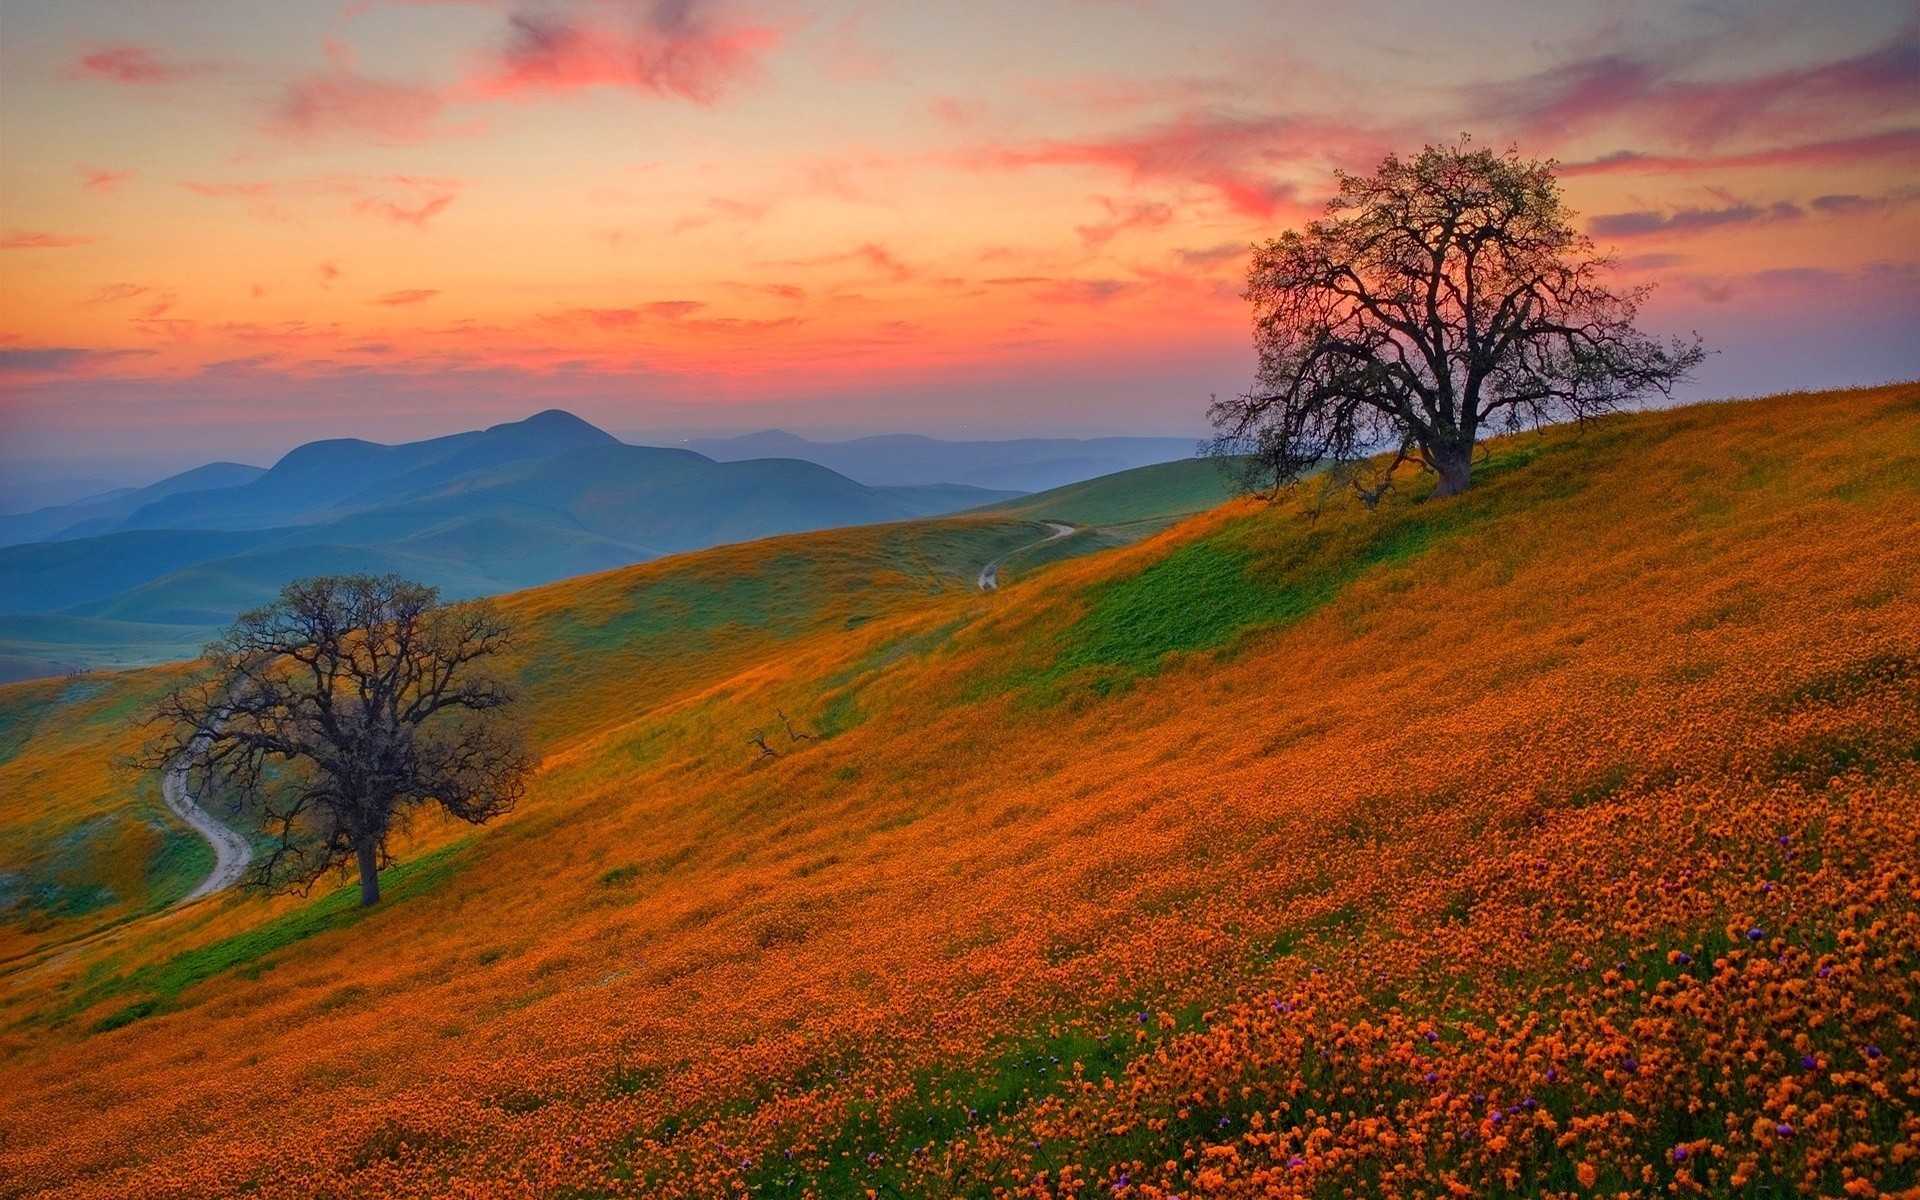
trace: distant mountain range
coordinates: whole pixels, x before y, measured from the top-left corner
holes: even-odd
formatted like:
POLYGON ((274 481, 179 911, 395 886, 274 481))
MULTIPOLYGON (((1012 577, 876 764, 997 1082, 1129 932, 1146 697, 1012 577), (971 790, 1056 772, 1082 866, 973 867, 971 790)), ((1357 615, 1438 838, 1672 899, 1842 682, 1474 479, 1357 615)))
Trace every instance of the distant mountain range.
POLYGON ((568 413, 552 411, 485 430, 391 446, 350 439, 303 444, 266 469, 217 462, 151 485, 1 519, 0 598, 0 677, 17 678, 80 666, 170 658, 296 578, 330 572, 395 572, 434 584, 456 598, 501 592, 693 549, 784 533, 927 516, 1004 500, 1011 492, 953 485, 871 487, 809 462, 783 458, 720 462, 689 450, 632 446, 568 413))
POLYGON ((1003 441, 948 441, 913 435, 884 435, 839 442, 817 442, 778 430, 722 438, 694 439, 685 446, 720 462, 780 456, 820 464, 868 486, 895 486, 939 482, 1024 492, 1038 492, 1133 468, 1192 457, 1197 444, 1193 439, 1133 437, 1082 439, 1023 439, 1003 441))

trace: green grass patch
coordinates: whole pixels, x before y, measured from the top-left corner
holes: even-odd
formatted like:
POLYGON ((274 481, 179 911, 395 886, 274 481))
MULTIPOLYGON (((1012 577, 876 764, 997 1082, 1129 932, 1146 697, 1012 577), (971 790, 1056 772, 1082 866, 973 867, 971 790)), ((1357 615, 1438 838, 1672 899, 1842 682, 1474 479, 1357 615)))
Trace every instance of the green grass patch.
POLYGON ((1228 462, 1209 458, 1193 458, 1127 470, 997 504, 979 511, 1087 526, 1117 526, 1146 521, 1164 521, 1212 509, 1232 498, 1237 490, 1228 462))
MULTIPOLYGON (((978 1068, 932 1067, 914 1073, 911 1100, 885 1108, 866 1101, 854 1101, 837 1131, 803 1153, 771 1155, 747 1172, 748 1194, 756 1196, 860 1196, 870 1189, 889 1196, 912 1195, 911 1161, 921 1152, 935 1152, 978 1129, 995 1127, 1037 1100, 1060 1093, 1069 1081, 1080 1079, 1096 1082, 1121 1076, 1127 1064, 1171 1034, 1198 1025, 1196 1010, 1177 1014, 1175 1031, 1164 1031, 1150 1013, 1108 1013, 1087 1023, 1055 1024, 1045 1031, 1000 1043, 978 1068), (1150 1036, 1139 1041, 1136 1030, 1145 1028, 1150 1036)), ((981 1180, 976 1188, 963 1188, 958 1195, 992 1196, 991 1181, 981 1180)))
POLYGON ((342 886, 312 902, 242 933, 178 954, 164 962, 140 968, 127 975, 104 979, 85 989, 66 1011, 77 1012, 117 995, 140 995, 138 999, 93 1024, 94 1032, 103 1032, 176 1007, 175 1001, 191 987, 223 973, 240 969, 265 970, 271 967, 268 957, 297 943, 328 932, 350 927, 390 904, 421 895, 447 882, 464 864, 462 852, 472 843, 470 837, 384 871, 382 904, 372 909, 361 908, 357 881, 342 886))

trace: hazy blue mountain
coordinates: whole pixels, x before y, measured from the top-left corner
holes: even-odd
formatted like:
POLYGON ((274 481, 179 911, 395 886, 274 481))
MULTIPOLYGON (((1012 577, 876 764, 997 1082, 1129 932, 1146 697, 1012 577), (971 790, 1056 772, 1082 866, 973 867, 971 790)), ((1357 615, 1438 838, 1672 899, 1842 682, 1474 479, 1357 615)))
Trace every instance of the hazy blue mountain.
POLYGON ((189 470, 141 488, 121 488, 91 495, 64 505, 45 507, 25 513, 0 517, 0 546, 55 537, 85 536, 110 531, 140 508, 174 494, 233 487, 251 482, 266 473, 263 468, 228 462, 216 462, 189 470))
POLYGON ((868 486, 955 484, 1022 492, 1041 491, 1142 466, 1192 457, 1196 446, 1193 439, 1124 437, 1085 439, 1020 439, 1004 441, 949 441, 916 435, 883 435, 838 442, 814 442, 784 431, 772 430, 724 438, 695 439, 686 446, 720 461, 779 456, 819 463, 868 486))
POLYGON ((343 439, 300 446, 267 471, 235 484, 147 497, 108 532, 0 547, 0 614, 0 655, 10 672, 38 670, 50 663, 129 662, 147 645, 155 655, 176 655, 298 577, 346 572, 397 573, 437 585, 452 598, 490 594, 712 545, 821 528, 923 517, 1007 499, 1012 493, 954 485, 868 487, 815 463, 788 458, 719 462, 690 450, 626 445, 571 415, 556 412, 474 433, 396 446, 343 439))
POLYGON ((553 409, 527 419, 479 431, 390 446, 352 438, 309 443, 292 450, 262 476, 241 486, 171 495, 142 506, 119 525, 122 529, 259 528, 309 523, 358 508, 372 507, 393 496, 451 480, 470 472, 507 463, 543 459, 580 446, 619 444, 612 436, 570 414, 553 409))

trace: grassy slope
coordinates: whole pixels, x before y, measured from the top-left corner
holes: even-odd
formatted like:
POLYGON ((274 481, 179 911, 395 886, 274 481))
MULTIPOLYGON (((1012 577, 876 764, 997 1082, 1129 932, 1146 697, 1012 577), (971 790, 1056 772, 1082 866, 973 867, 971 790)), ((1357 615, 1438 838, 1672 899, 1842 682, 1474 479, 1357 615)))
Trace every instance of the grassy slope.
MULTIPOLYGON (((633 707, 658 704, 761 661, 778 647, 823 630, 853 630, 968 591, 980 564, 1045 534, 1041 525, 1016 519, 966 519, 866 527, 723 548, 534 590, 507 598, 529 648, 514 670, 534 698, 528 713, 540 744, 630 718, 633 707)), ((34 913, 32 921, 0 926, 0 960, 74 937, 188 890, 171 886, 175 857, 202 844, 162 816, 150 781, 121 765, 138 751, 144 733, 137 722, 180 668, 94 676, 71 682, 39 680, 0 689, 0 912, 34 913), (152 845, 121 845, 132 824, 154 827, 152 845), (151 897, 138 886, 142 861, 149 876, 167 875, 168 885, 151 897), (47 922, 66 913, 72 923, 47 922)))
POLYGON ((1160 531, 1179 520, 1222 504, 1234 495, 1232 481, 1216 459, 1187 459, 1133 469, 988 506, 977 511, 1071 524, 1079 527, 1074 534, 1014 554, 1002 565, 1001 580, 1010 581, 1046 565, 1134 542, 1160 531))
MULTIPOLYGON (((991 1195, 995 1187, 1134 1195, 1411 1194, 1449 1177, 1469 1194, 1663 1190, 1683 1172, 1711 1194, 1843 1186, 1850 1170, 1882 1187, 1914 1183, 1914 1159, 1890 1153, 1916 1127, 1920 738, 1920 389, 1908 387, 1652 413, 1505 443, 1467 497, 1320 516, 1242 503, 984 597, 964 588, 965 571, 1034 529, 953 523, 776 539, 517 595, 529 713, 547 762, 523 811, 477 836, 423 828, 420 885, 368 918, 233 897, 12 978, 1 1009, 0 1179, 69 1195, 442 1194, 457 1180, 486 1195, 991 1195), (758 763, 742 742, 779 707, 822 734, 758 763)), ((53 766, 112 739, 40 720, 0 773, 7 827, 36 822, 53 766)))

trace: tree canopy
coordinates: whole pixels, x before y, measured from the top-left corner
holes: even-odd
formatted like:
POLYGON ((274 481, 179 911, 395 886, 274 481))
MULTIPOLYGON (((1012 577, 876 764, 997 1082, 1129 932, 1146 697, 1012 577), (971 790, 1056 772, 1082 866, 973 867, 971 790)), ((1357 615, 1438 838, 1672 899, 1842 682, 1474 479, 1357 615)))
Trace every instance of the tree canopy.
POLYGON ((357 865, 364 905, 379 900, 378 871, 392 862, 388 838, 420 806, 435 805, 459 819, 478 824, 509 811, 523 793, 529 759, 502 714, 514 697, 484 666, 509 645, 510 631, 497 612, 484 603, 442 604, 436 589, 397 578, 358 575, 316 578, 289 584, 274 603, 245 614, 207 651, 211 669, 164 700, 159 715, 166 728, 149 759, 155 766, 186 762, 191 786, 199 795, 224 797, 276 840, 254 865, 251 882, 270 891, 305 890, 334 868, 357 865))
POLYGON ((1464 139, 1458 145, 1428 146, 1411 160, 1389 155, 1372 175, 1338 174, 1339 189, 1320 218, 1256 247, 1245 296, 1253 306, 1258 365, 1255 385, 1245 394, 1213 403, 1214 453, 1238 458, 1252 490, 1274 491, 1325 465, 1372 501, 1391 483, 1393 469, 1411 459, 1438 476, 1437 497, 1469 487, 1475 447, 1484 436, 1613 411, 1655 392, 1667 394, 1704 356, 1698 340, 1662 342, 1638 331, 1633 323, 1648 287, 1614 292, 1603 278, 1614 264, 1574 227, 1551 162, 1475 149, 1464 139), (1359 464, 1382 452, 1389 456, 1385 475, 1363 473, 1359 464))

